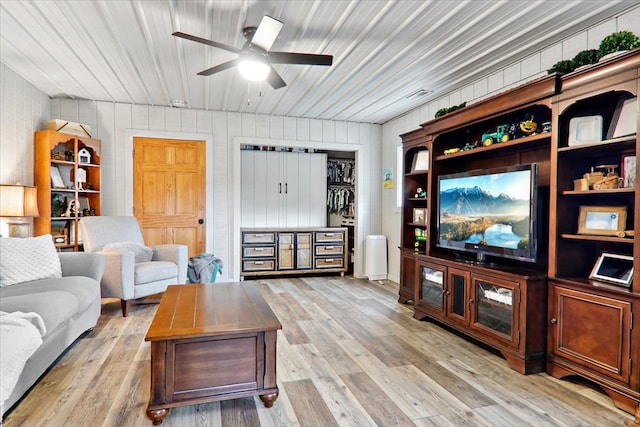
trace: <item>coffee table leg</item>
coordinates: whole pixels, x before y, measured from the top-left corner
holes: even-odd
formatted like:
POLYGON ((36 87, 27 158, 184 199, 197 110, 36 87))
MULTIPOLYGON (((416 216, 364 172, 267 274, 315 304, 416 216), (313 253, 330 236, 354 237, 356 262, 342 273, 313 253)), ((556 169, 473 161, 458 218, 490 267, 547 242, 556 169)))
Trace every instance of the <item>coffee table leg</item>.
POLYGON ((261 400, 266 408, 271 408, 278 397, 279 396, 279 392, 274 392, 276 393, 272 393, 259 396, 261 400))
POLYGON ((151 409, 147 409, 146 414, 149 419, 153 421, 153 425, 158 425, 162 424, 164 417, 169 414, 170 409, 164 408, 160 409, 152 410, 151 409))

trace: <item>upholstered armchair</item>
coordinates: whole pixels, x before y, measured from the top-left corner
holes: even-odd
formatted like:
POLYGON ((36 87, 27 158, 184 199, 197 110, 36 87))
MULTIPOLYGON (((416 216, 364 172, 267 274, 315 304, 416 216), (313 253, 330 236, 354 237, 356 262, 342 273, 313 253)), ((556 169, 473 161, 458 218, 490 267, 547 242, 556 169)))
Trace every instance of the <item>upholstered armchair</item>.
POLYGON ((123 316, 126 317, 130 301, 165 291, 169 284, 182 284, 186 282, 188 259, 187 246, 174 244, 161 245, 149 247, 145 246, 141 230, 135 216, 86 216, 79 221, 79 231, 82 237, 85 252, 98 252, 105 257, 105 269, 101 283, 101 298, 120 298, 123 316))

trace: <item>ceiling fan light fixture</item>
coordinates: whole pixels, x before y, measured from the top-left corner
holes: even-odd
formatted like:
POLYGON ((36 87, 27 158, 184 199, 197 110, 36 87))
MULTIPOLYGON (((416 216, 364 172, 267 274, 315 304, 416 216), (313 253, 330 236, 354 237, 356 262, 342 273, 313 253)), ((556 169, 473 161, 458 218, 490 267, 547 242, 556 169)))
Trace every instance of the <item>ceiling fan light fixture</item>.
POLYGON ((238 69, 241 75, 246 79, 250 81, 265 81, 269 73, 270 69, 269 65, 262 61, 251 58, 244 58, 238 62, 238 69))

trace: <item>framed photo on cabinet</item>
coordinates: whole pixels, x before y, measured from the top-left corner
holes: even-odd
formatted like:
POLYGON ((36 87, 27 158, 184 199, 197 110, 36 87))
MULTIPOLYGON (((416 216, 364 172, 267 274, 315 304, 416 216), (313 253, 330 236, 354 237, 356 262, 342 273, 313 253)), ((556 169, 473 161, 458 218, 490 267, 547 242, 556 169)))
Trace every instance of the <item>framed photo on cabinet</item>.
POLYGON ((426 171, 429 169, 429 150, 422 150, 414 154, 411 171, 413 172, 426 171))
POLYGON ((426 225, 426 209, 422 208, 414 208, 413 211, 413 223, 416 224, 422 225, 426 225))
POLYGON ((637 131, 637 117, 640 112, 638 109, 638 98, 636 97, 624 99, 619 101, 611 121, 611 124, 606 138, 616 138, 635 134, 637 131))
POLYGON ((59 170, 56 166, 50 166, 50 172, 51 184, 52 188, 66 188, 63 179, 59 170))
POLYGON ((578 234, 601 235, 608 235, 615 236, 620 232, 625 230, 626 224, 626 206, 619 207, 599 206, 580 206, 578 224, 578 234))
POLYGON ((626 155, 622 157, 622 180, 624 188, 635 188, 636 174, 637 174, 636 165, 636 155, 626 155))
POLYGON ((631 256, 609 253, 602 253, 596 262, 589 277, 591 279, 600 280, 627 287, 631 286, 634 270, 633 257, 631 256))

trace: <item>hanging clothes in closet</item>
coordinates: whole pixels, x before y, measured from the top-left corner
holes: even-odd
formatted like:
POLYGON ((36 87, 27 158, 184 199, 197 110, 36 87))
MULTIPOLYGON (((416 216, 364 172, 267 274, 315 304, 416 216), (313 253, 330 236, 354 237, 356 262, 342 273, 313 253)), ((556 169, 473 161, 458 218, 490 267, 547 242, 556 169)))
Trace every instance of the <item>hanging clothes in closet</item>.
POLYGON ((355 193, 354 189, 355 179, 355 161, 350 159, 328 159, 327 164, 327 177, 328 181, 327 208, 329 214, 340 214, 345 216, 352 215, 350 211, 350 204, 355 203, 355 193))

